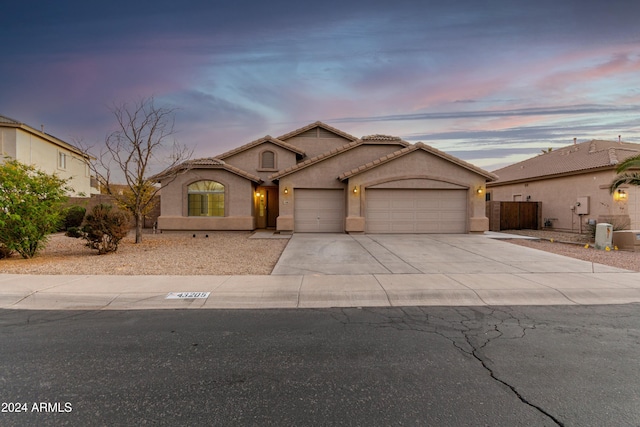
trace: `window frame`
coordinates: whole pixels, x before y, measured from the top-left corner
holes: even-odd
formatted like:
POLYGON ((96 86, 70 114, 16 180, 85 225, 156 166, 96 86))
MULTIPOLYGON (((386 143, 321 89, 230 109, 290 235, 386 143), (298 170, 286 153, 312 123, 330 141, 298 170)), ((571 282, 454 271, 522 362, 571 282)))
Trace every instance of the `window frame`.
POLYGON ((224 183, 210 179, 201 179, 192 182, 186 185, 186 216, 191 217, 221 218, 226 216, 226 191, 227 187, 224 183), (189 187, 200 183, 213 183, 213 187, 219 187, 212 190, 196 190, 189 187))
POLYGON ((67 170, 67 154, 64 152, 59 150, 58 153, 57 164, 57 168, 61 170, 67 170))
POLYGON ((259 166, 258 170, 261 171, 276 171, 278 170, 277 165, 277 154, 274 150, 270 149, 265 149, 259 153, 259 166), (266 153, 271 153, 273 157, 273 162, 272 166, 265 166, 264 157, 266 153))

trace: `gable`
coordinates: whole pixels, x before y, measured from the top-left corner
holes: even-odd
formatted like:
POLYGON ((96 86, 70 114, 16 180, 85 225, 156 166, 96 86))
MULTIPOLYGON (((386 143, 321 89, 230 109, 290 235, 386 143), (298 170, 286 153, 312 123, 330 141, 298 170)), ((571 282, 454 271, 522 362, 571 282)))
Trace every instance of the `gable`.
POLYGON ((320 122, 316 122, 312 124, 288 133, 279 137, 279 139, 300 149, 306 153, 308 159, 321 154, 343 146, 359 139, 344 132, 320 122))
POLYGON ((497 180, 497 176, 478 167, 420 142, 413 145, 402 149, 367 163, 364 163, 355 168, 343 172, 339 177, 340 180, 344 181, 354 176, 371 171, 384 165, 384 170, 395 170, 398 177, 404 173, 425 174, 427 168, 432 168, 430 174, 439 174, 444 177, 452 173, 455 175, 479 175, 489 181, 497 180), (437 168, 432 167, 437 164, 437 168), (390 167, 387 165, 393 163, 390 167))

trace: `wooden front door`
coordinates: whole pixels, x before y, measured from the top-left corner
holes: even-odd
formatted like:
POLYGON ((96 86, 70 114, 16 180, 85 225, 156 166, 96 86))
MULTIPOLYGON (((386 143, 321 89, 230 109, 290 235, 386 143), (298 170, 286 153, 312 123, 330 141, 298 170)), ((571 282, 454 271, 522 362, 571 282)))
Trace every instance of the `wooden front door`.
POLYGON ((266 227, 269 228, 276 228, 276 220, 279 214, 279 208, 278 187, 265 187, 266 197, 266 218, 267 216, 266 227))

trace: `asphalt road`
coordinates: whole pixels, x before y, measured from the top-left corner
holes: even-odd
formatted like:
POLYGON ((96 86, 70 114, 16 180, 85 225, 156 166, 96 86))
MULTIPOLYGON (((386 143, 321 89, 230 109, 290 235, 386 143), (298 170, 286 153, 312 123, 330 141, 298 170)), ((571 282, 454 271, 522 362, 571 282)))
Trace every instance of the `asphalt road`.
POLYGON ((640 426, 640 305, 603 306, 379 308, 375 309, 118 311, 78 312, 0 311, 0 425, 304 425, 555 426, 640 426))

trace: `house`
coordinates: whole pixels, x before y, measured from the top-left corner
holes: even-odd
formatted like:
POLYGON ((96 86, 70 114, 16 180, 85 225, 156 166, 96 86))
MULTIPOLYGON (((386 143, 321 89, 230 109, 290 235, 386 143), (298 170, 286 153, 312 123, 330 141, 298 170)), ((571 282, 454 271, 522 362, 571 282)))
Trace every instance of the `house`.
POLYGON ((397 137, 382 135, 372 135, 358 138, 321 122, 316 122, 278 137, 266 136, 215 157, 186 161, 175 170, 163 172, 154 178, 162 185, 161 212, 158 222, 159 230, 248 230, 272 228, 281 232, 390 233, 457 233, 482 232, 488 229, 488 219, 485 215, 485 185, 498 177, 486 171, 422 143, 413 145, 397 137), (178 170, 180 174, 168 177, 178 170))
POLYGON ((66 142, 46 133, 42 130, 37 130, 25 124, 4 116, 0 116, 0 163, 6 158, 15 159, 25 164, 34 166, 49 174, 56 174, 59 178, 69 179, 69 185, 74 190, 68 195, 75 197, 89 197, 91 192, 91 179, 89 165, 89 157, 72 145, 66 142))
POLYGON ((630 157, 640 154, 640 144, 599 140, 594 140, 578 143, 574 139, 574 144, 550 151, 512 165, 493 171, 500 179, 487 184, 487 197, 494 201, 541 201, 543 224, 557 230, 580 232, 586 230, 585 224, 589 222, 608 222, 619 228, 640 229, 640 189, 633 186, 624 186, 612 196, 609 191, 609 186, 616 174, 615 170, 618 163, 630 157))

